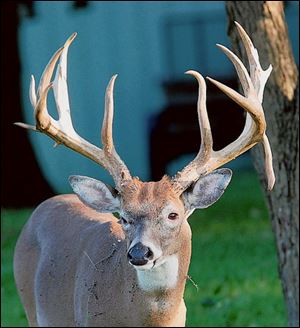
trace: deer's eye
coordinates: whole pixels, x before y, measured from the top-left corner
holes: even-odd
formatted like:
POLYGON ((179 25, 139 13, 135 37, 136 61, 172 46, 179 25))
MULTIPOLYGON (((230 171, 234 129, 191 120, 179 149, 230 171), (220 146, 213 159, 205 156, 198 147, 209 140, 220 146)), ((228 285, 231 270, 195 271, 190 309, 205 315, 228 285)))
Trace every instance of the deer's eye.
POLYGON ((123 217, 120 217, 120 222, 124 225, 125 225, 129 226, 132 222, 132 221, 127 219, 123 217))
POLYGON ((179 218, 177 217, 179 217, 177 213, 171 213, 168 215, 168 219, 171 220, 175 220, 179 218))

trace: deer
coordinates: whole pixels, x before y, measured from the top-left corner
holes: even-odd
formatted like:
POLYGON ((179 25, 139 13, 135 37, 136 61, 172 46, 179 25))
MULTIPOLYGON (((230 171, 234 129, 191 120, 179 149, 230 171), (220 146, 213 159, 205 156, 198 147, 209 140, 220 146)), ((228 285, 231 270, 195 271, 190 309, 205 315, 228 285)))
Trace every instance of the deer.
POLYGON ((75 33, 56 51, 43 72, 36 93, 34 76, 30 77, 30 100, 34 109, 35 125, 14 123, 21 127, 43 133, 54 140, 57 145, 62 144, 98 164, 108 171, 114 180, 115 187, 90 177, 74 175, 68 179, 75 194, 58 195, 46 200, 37 207, 24 227, 16 244, 14 256, 14 276, 18 292, 30 326, 51 327, 115 327, 119 326, 134 327, 152 326, 159 327, 175 327, 186 326, 186 308, 183 297, 191 258, 191 230, 187 218, 197 209, 204 209, 212 205, 222 196, 232 177, 232 170, 221 167, 259 143, 263 144, 265 172, 268 190, 272 189, 275 182, 270 143, 266 134, 266 122, 262 105, 264 88, 272 69, 271 64, 266 71, 261 67, 257 50, 241 25, 235 24, 247 53, 250 74, 240 59, 229 49, 221 45, 217 45, 233 63, 238 75, 244 95, 213 79, 207 78, 242 108, 246 111, 245 126, 239 137, 221 150, 213 151, 213 140, 206 107, 206 83, 201 74, 193 70, 185 72, 198 80, 198 97, 197 108, 201 142, 199 151, 195 158, 172 177, 165 175, 160 181, 144 182, 133 176, 115 149, 112 133, 114 107, 113 92, 117 74, 111 78, 106 89, 104 115, 101 133, 102 148, 97 147, 78 135, 72 124, 67 85, 67 59, 68 49, 75 37, 75 33), (59 120, 54 120, 49 114, 47 108, 47 97, 49 89, 53 89, 59 120), (55 78, 51 81, 57 63, 55 78))

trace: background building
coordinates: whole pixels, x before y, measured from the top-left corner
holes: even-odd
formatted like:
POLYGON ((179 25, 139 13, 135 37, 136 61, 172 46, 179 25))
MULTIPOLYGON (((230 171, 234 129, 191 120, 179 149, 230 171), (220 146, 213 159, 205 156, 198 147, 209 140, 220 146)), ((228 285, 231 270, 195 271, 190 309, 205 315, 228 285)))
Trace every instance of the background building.
MULTIPOLYGON (((3 85, 2 122, 2 193, 4 205, 30 205, 54 193, 72 192, 67 182, 70 174, 86 175, 109 182, 113 181, 106 171, 87 159, 63 147, 52 148, 53 141, 43 135, 21 131, 12 125, 15 120, 33 124, 32 111, 28 95, 30 77, 32 73, 38 81, 46 64, 52 55, 75 30, 79 34, 70 48, 68 59, 68 80, 70 101, 74 127, 79 134, 91 142, 100 146, 100 130, 103 113, 105 88, 111 76, 118 73, 115 89, 115 104, 114 137, 117 150, 133 174, 144 180, 159 179, 164 172, 172 174, 192 158, 199 147, 199 134, 196 115, 197 83, 183 72, 189 69, 195 69, 201 73, 235 86, 235 73, 231 63, 214 44, 219 43, 231 47, 227 36, 227 19, 223 1, 102 1, 46 1, 24 2, 19 1, 12 4, 3 4, 6 10, 16 10, 16 23, 10 18, 5 20, 1 29, 5 42, 1 66, 3 85), (27 134, 35 156, 31 156, 25 145, 27 134), (12 45, 14 34, 16 38, 15 55, 12 45), (19 107, 22 113, 16 118, 19 107), (33 164, 36 159, 38 167, 33 164)), ((222 147, 238 134, 242 126, 242 111, 227 115, 223 113, 232 113, 233 105, 209 85, 208 94, 208 105, 216 147, 222 147)), ((286 16, 296 59, 299 53, 298 44, 298 2, 286 1, 286 16)), ((49 113, 57 117, 52 94, 48 103, 49 113)))

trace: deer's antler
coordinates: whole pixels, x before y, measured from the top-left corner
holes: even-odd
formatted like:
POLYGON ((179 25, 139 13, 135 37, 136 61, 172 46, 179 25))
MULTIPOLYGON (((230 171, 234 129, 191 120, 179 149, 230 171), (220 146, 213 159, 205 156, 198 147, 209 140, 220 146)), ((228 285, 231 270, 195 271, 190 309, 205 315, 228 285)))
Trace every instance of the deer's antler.
POLYGON ((241 83, 244 93, 244 97, 232 89, 221 83, 208 77, 208 80, 214 84, 233 100, 246 110, 247 113, 245 126, 240 136, 234 141, 221 150, 217 151, 213 151, 213 143, 211 131, 206 108, 206 86, 205 81, 201 75, 195 71, 189 71, 185 73, 195 76, 199 84, 198 109, 198 115, 201 134, 201 146, 199 152, 194 160, 187 165, 183 170, 177 173, 173 179, 173 183, 176 189, 181 191, 187 188, 201 176, 207 174, 212 171, 235 158, 260 142, 263 144, 265 156, 265 170, 267 178, 268 190, 272 189, 275 182, 275 178, 272 163, 272 155, 270 145, 266 133, 266 124, 262 104, 264 87, 272 69, 271 64, 265 72, 261 67, 257 50, 254 47, 249 37, 242 27, 236 21, 236 25, 246 50, 250 68, 250 76, 245 67, 238 57, 228 49, 221 45, 217 45, 228 57, 234 65, 241 83))
MULTIPOLYGON (((258 143, 263 142, 265 157, 265 167, 269 191, 274 187, 275 179, 272 164, 272 155, 270 145, 265 132, 266 126, 262 104, 264 87, 272 69, 271 65, 265 72, 261 67, 257 51, 254 47, 249 37, 241 26, 237 22, 236 25, 246 50, 250 67, 250 76, 239 58, 224 46, 218 45, 234 64, 244 92, 244 96, 223 84, 211 78, 207 78, 243 108, 247 113, 244 130, 236 140, 221 150, 213 151, 213 141, 206 108, 206 84, 202 76, 197 71, 187 71, 186 73, 194 76, 197 80, 199 85, 198 108, 198 115, 201 134, 201 146, 196 158, 172 178, 173 187, 180 192, 186 189, 201 176, 205 175, 240 155, 258 143)), ((30 92, 30 98, 36 121, 36 126, 20 123, 15 123, 19 126, 46 134, 55 140, 56 144, 62 144, 87 157, 104 167, 113 177, 117 188, 120 192, 124 183, 132 178, 128 169, 115 150, 112 135, 113 107, 113 89, 117 74, 112 77, 106 90, 105 101, 105 110, 101 136, 103 145, 103 149, 97 147, 79 136, 73 128, 70 112, 67 83, 67 58, 68 48, 76 36, 75 32, 66 42, 62 48, 58 49, 49 62, 42 75, 36 96, 34 76, 31 77, 30 92), (47 112, 47 94, 52 87, 59 116, 59 120, 54 120, 47 112), (56 63, 60 57, 54 81, 50 82, 56 63)))
POLYGON ((126 166, 117 153, 114 146, 112 134, 113 110, 113 91, 114 85, 117 75, 114 75, 107 86, 105 98, 105 109, 101 135, 102 137, 103 149, 97 147, 79 136, 73 127, 70 112, 67 82, 67 60, 68 48, 76 36, 74 32, 66 42, 62 48, 58 49, 50 60, 43 73, 39 83, 37 95, 35 91, 35 81, 33 76, 31 77, 30 92, 30 100, 34 110, 34 114, 36 121, 36 126, 20 123, 15 123, 16 125, 46 134, 55 140, 56 144, 62 144, 87 157, 104 167, 111 175, 115 182, 117 190, 121 190, 123 182, 131 179, 130 173, 126 166), (54 120, 49 114, 47 110, 47 97, 48 93, 51 88, 53 88, 56 105, 59 116, 59 120, 54 120), (57 67, 54 81, 50 82, 55 66, 59 58, 61 58, 57 67))

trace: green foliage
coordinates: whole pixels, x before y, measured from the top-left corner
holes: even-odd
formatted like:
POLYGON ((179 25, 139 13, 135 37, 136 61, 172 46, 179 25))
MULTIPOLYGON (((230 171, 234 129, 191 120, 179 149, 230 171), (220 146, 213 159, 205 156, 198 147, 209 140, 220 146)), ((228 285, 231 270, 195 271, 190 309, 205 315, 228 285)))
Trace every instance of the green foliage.
MULTIPOLYGON (((252 173, 243 172, 234 175, 233 180, 222 198, 210 208, 200 211, 196 211, 189 220, 193 233, 193 251, 189 274, 192 280, 187 280, 185 295, 185 300, 187 307, 187 326, 216 327, 286 327, 287 323, 280 283, 278 278, 275 246, 267 211, 256 175, 252 173)), ((1 296, 2 301, 1 314, 1 327, 7 327, 15 326, 20 328, 28 325, 14 285, 12 265, 13 250, 20 231, 32 211, 27 210, 2 210, 1 228, 2 242, 2 262, 1 275, 2 279, 1 296)))

